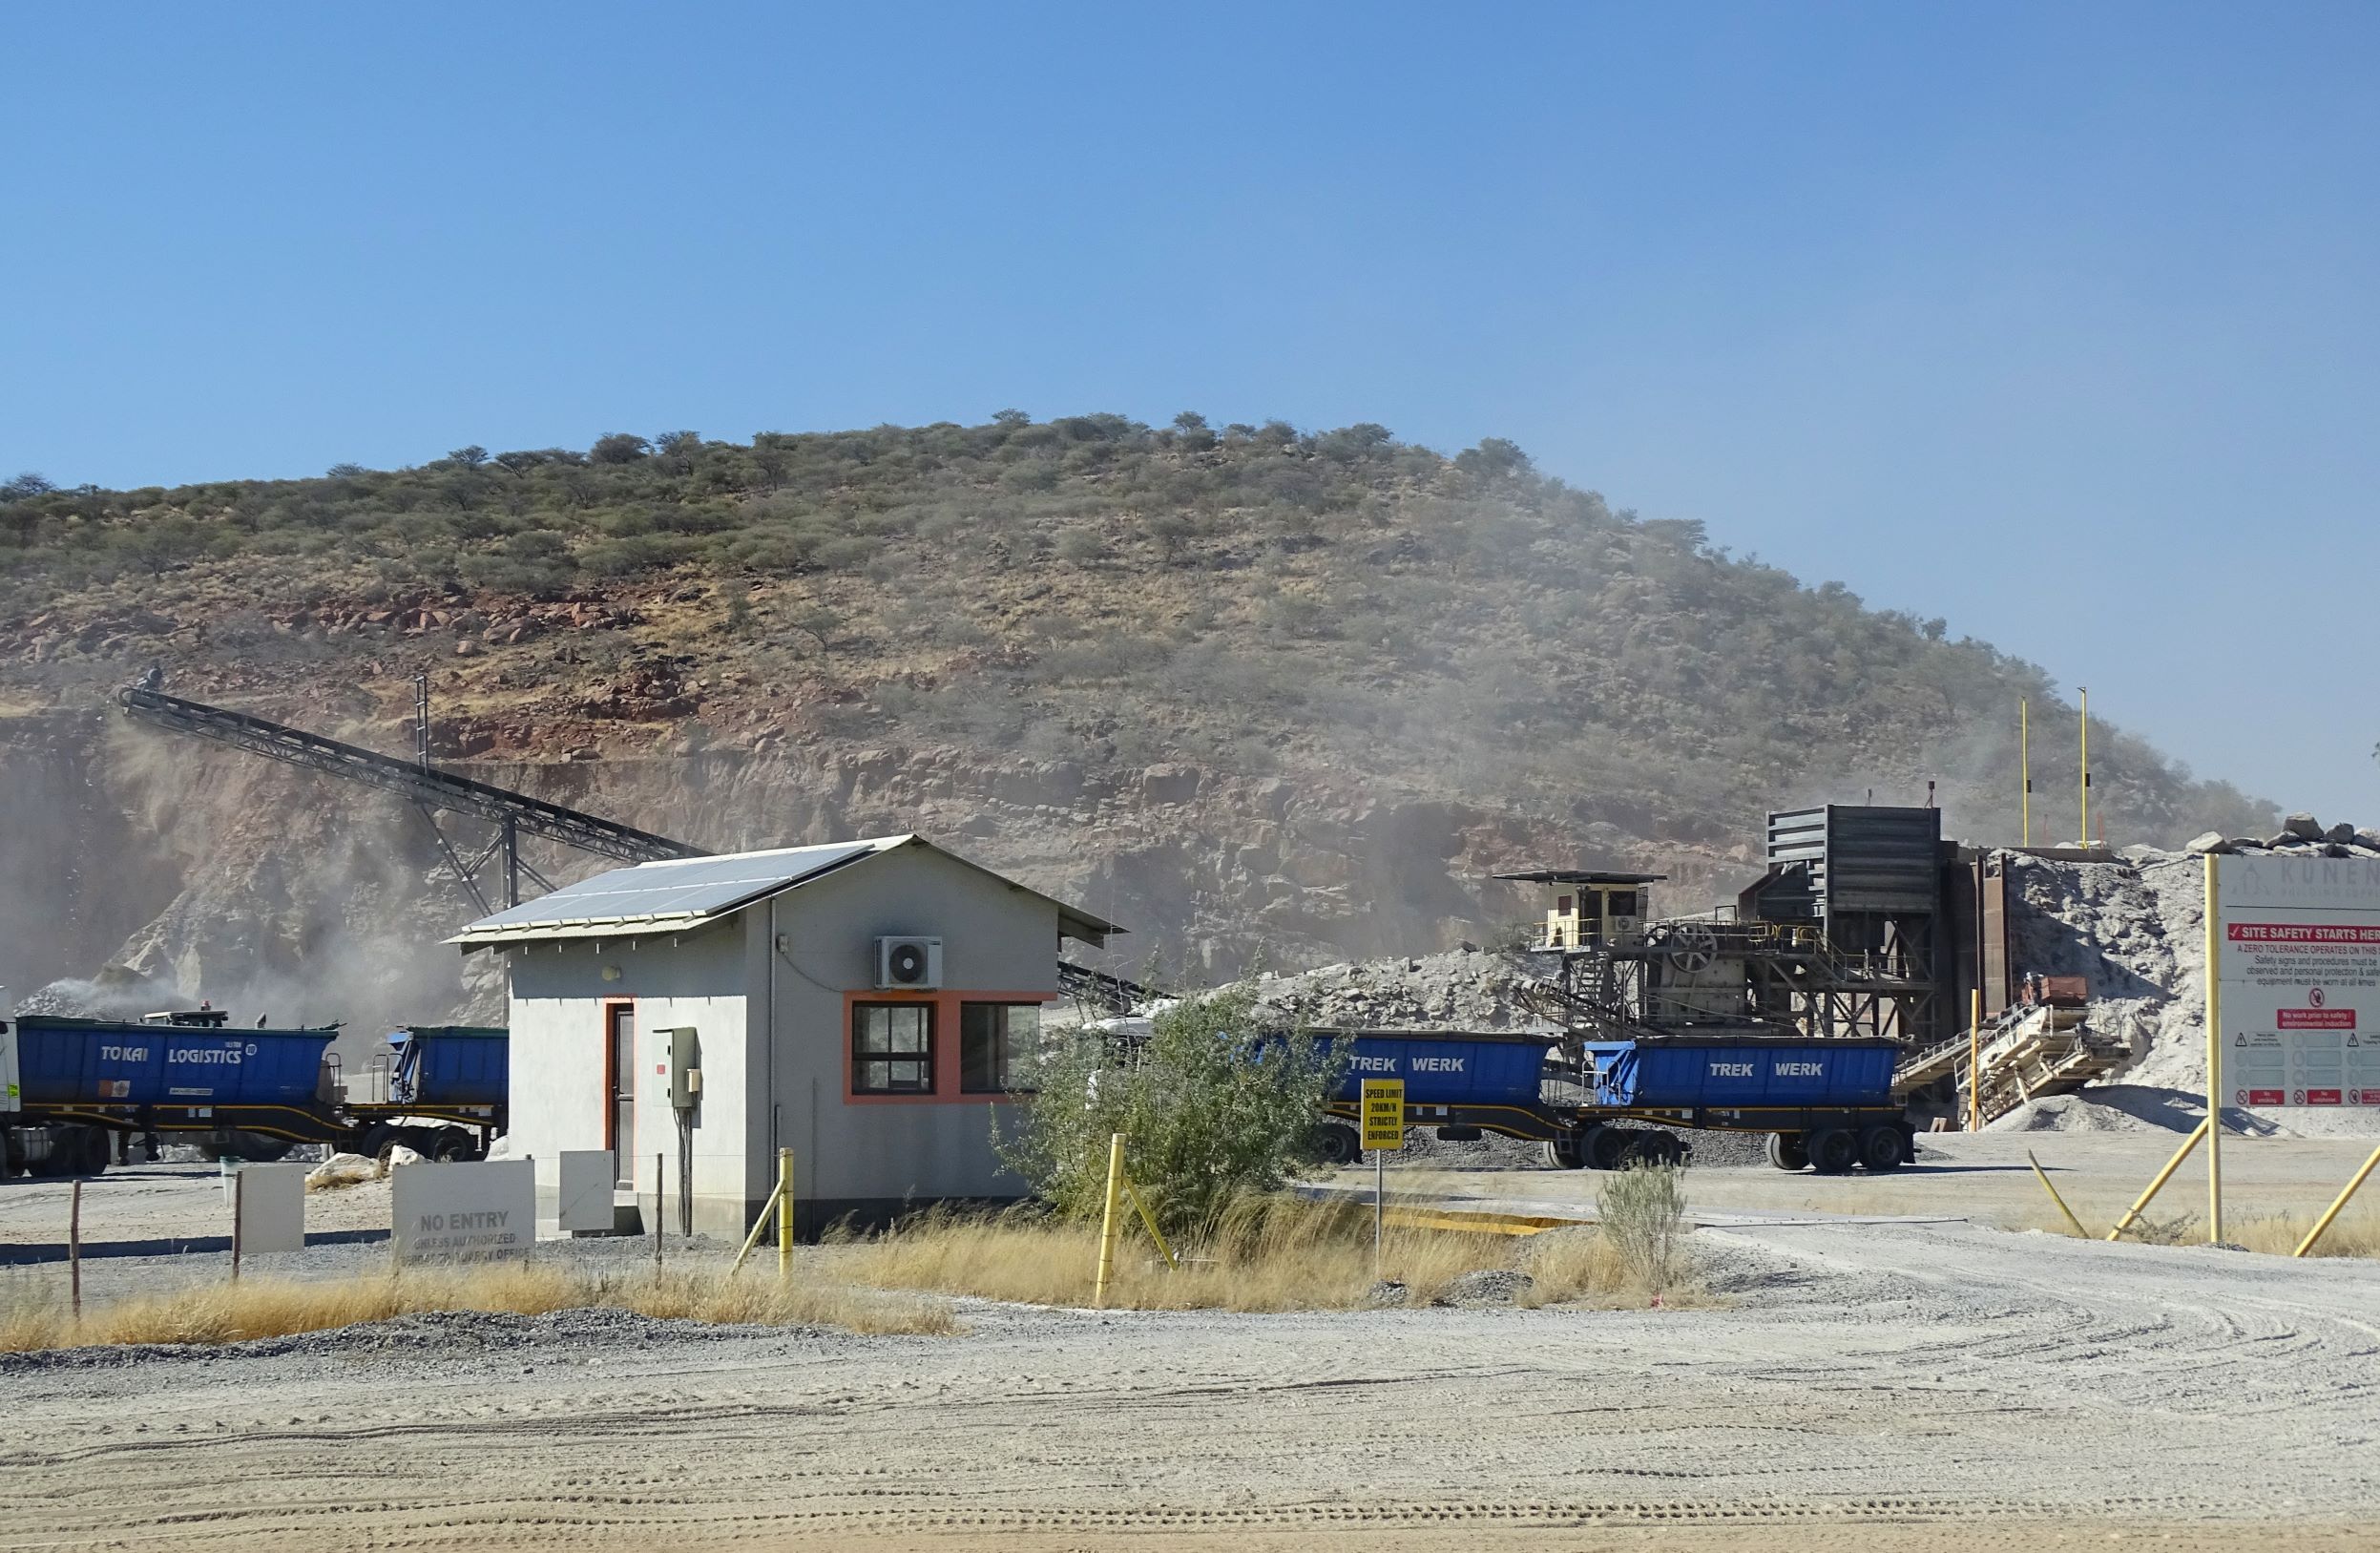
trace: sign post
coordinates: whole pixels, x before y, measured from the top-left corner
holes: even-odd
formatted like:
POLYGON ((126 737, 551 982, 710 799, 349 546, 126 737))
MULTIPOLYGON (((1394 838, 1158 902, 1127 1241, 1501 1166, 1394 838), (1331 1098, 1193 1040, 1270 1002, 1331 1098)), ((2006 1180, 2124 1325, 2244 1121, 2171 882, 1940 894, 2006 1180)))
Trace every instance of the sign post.
POLYGON ((1401 1080, 1365 1080, 1361 1091, 1362 1144, 1373 1154, 1375 1165, 1375 1278, 1379 1277, 1385 1217, 1385 1153, 1405 1147, 1405 1082, 1401 1080))
POLYGON ((2206 1125, 2209 1155, 2209 1243, 2220 1243, 2222 1236, 2221 1158, 2221 1108, 2224 1090, 2222 1004, 2223 961, 2221 955, 2219 858, 2210 851, 2205 855, 2204 905, 2206 984, 2206 1125))

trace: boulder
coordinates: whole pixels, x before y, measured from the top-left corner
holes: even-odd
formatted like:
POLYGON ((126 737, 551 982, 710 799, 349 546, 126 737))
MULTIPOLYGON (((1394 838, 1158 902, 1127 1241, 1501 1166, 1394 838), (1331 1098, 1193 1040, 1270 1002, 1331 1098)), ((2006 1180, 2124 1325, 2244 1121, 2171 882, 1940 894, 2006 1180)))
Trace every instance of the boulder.
POLYGON ((2226 853, 2232 850, 2231 845, 2221 832, 2209 830, 2195 837, 2187 844, 2186 850, 2192 853, 2226 853))
POLYGON ((2347 845, 2355 844, 2357 837, 2357 828, 2349 822, 2340 822, 2330 827, 2326 833, 2326 839, 2330 843, 2336 845, 2347 845))
POLYGON ((2319 842, 2326 839, 2326 832, 2319 820, 2310 813, 2291 813, 2284 819, 2282 830, 2285 837, 2302 841, 2319 842))
POLYGON ((2366 849, 2380 850, 2380 829, 2365 828, 2357 830, 2354 837, 2355 844, 2366 849))
POLYGON ((304 1183, 307 1191, 326 1191, 365 1184, 379 1178, 380 1170, 376 1160, 358 1154, 343 1152, 334 1154, 307 1173, 304 1183))
POLYGON ((1176 805, 1187 803, 1197 794, 1200 774, 1193 767, 1172 763, 1161 763, 1147 767, 1143 773, 1141 784, 1144 800, 1153 805, 1176 805))

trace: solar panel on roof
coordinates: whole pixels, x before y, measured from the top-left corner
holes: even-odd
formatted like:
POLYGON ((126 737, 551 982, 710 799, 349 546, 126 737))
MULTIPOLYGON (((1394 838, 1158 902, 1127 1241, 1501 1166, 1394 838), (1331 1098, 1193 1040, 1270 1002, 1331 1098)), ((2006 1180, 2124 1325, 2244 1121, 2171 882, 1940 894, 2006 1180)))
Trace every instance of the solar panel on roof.
POLYGON ((585 922, 603 922, 714 915, 879 849, 881 842, 864 841, 650 863, 610 871, 471 923, 466 931, 478 935, 491 930, 585 922))

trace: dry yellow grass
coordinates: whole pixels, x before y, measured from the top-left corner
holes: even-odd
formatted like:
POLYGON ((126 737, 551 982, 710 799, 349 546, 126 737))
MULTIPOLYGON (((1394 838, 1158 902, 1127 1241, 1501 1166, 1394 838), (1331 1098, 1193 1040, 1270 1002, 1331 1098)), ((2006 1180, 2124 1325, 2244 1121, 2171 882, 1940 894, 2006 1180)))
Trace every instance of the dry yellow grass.
MULTIPOLYGON (((2225 1212, 2223 1241, 2256 1252, 2290 1255, 2319 1216, 2316 1212, 2245 1216, 2225 1212)), ((2355 1207, 2337 1219, 2308 1254, 2308 1258, 2380 1258, 2380 1209, 2355 1207)), ((2205 1240, 2205 1221, 2193 1212, 2162 1217, 2154 1207, 2126 1230, 2125 1241, 2153 1244, 2194 1245, 2205 1240)), ((2037 1212, 2006 1216, 1998 1221, 2000 1228, 2015 1230, 2036 1229, 2072 1238, 2074 1230, 2055 1209, 2046 1206, 2037 1212)), ((2077 1207, 2086 1228, 2098 1239, 2121 1210, 2097 1218, 2077 1207)))
POLYGON ((512 1265, 462 1271, 316 1281, 254 1278, 201 1285, 110 1303, 75 1318, 51 1290, 31 1297, 18 1289, 0 1321, 0 1352, 17 1353, 63 1347, 143 1344, 215 1344, 306 1333, 431 1312, 471 1311, 536 1314, 587 1307, 620 1308, 652 1317, 724 1324, 825 1325, 868 1334, 947 1334, 961 1330, 948 1305, 937 1300, 889 1298, 872 1291, 749 1274, 734 1280, 716 1272, 645 1272, 624 1277, 596 1277, 555 1267, 512 1265))
MULTIPOLYGON (((1534 1306, 1583 1300, 1644 1305, 1651 1299, 1598 1233, 1581 1228, 1521 1238, 1444 1230, 1388 1228, 1375 1274, 1370 1210, 1361 1206, 1267 1200, 1235 1207, 1214 1233, 1175 1249, 1183 1265, 1171 1270, 1136 1223, 1117 1251, 1107 1303, 1115 1309, 1211 1309, 1250 1312, 1351 1308, 1370 1303, 1376 1280, 1401 1284, 1403 1303, 1425 1306, 1442 1298, 1454 1280, 1472 1270, 1509 1269, 1527 1272, 1534 1281, 1519 1302, 1534 1306)), ((839 1240, 833 1263, 838 1273, 879 1288, 927 1291, 1040 1305, 1084 1307, 1094 1299, 1098 1248, 1097 1228, 1023 1212, 976 1217, 932 1210, 881 1234, 839 1240)), ((1694 1303, 1700 1291, 1686 1287, 1660 1303, 1694 1303)))

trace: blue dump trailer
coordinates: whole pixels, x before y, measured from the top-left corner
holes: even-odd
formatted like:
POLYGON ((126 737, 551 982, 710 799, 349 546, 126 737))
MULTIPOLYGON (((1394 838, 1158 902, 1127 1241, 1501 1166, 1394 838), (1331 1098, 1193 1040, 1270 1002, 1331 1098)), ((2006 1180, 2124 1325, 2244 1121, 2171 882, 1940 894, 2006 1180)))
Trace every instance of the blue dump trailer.
POLYGON ((1894 1170, 1913 1156, 1913 1130, 1891 1089, 1898 1044, 1884 1039, 1815 1039, 1794 1036, 1678 1037, 1587 1043, 1570 1060, 1553 1036, 1359 1030, 1319 1036, 1319 1043, 1353 1042, 1345 1075, 1326 1105, 1318 1149, 1327 1162, 1349 1163, 1359 1155, 1358 1102, 1364 1079, 1402 1079, 1409 1127, 1433 1127, 1441 1138, 1472 1139, 1487 1131, 1543 1144, 1549 1162, 1566 1167, 1618 1168, 1632 1163, 1680 1163, 1686 1155, 1680 1129, 1765 1133, 1769 1163, 1787 1170, 1894 1170))
POLYGON ((426 1026, 391 1036, 390 1080, 384 1099, 351 1098, 331 1050, 338 1027, 297 1030, 234 1029, 220 1010, 202 1010, 128 1021, 27 1015, 0 1025, 0 1173, 94 1174, 128 1155, 136 1139, 154 1151, 161 1134, 202 1134, 215 1151, 250 1158, 274 1158, 297 1143, 325 1144, 339 1150, 378 1154, 401 1144, 436 1159, 475 1159, 505 1127, 509 1043, 504 1029, 426 1026))
POLYGON ((414 1026, 389 1033, 392 1062, 391 1099, 399 1103, 437 1106, 502 1105, 506 1102, 509 1085, 509 1030, 495 1027, 414 1026))
POLYGON ((210 1029, 30 1017, 17 1020, 20 1100, 27 1105, 279 1105, 309 1103, 320 1097, 324 1056, 336 1030, 291 1031, 210 1029))

